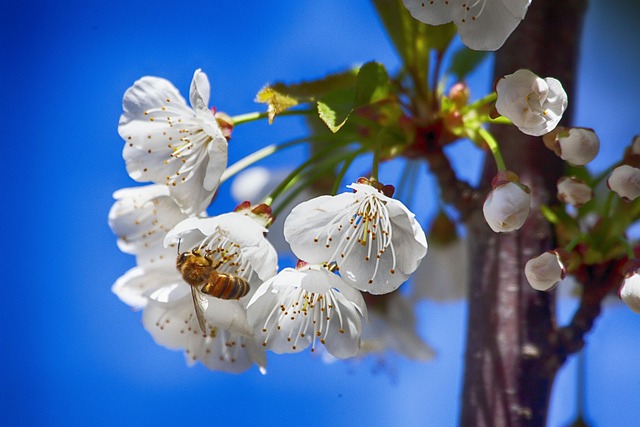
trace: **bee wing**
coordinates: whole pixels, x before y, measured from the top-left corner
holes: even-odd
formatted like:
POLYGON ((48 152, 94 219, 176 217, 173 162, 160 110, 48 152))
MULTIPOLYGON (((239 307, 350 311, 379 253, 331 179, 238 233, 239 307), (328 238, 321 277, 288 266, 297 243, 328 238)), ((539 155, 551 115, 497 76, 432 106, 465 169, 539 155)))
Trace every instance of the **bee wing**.
POLYGON ((207 334, 206 321, 204 315, 204 311, 208 303, 206 299, 195 287, 191 286, 191 292, 193 303, 194 308, 197 320, 201 330, 205 334, 207 334))

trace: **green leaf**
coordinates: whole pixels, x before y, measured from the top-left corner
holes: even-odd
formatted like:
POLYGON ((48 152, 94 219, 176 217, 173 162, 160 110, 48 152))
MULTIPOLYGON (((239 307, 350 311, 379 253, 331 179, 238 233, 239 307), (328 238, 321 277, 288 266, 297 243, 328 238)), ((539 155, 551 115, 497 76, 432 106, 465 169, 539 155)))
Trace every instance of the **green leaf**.
POLYGON ((344 125, 352 112, 357 108, 375 103, 388 97, 389 93, 389 77, 383 65, 375 62, 370 62, 363 65, 359 70, 355 87, 340 90, 332 92, 318 100, 318 110, 320 118, 324 121, 331 131, 335 133, 344 125))
POLYGON ((335 133, 342 127, 353 110, 354 106, 354 100, 356 96, 356 92, 355 88, 351 88, 333 92, 317 102, 317 105, 319 116, 325 123, 330 130, 335 133))
POLYGON ((452 59, 448 72, 450 74, 455 74, 458 78, 458 80, 464 80, 466 76, 478 67, 488 56, 489 52, 485 51, 475 51, 464 46, 457 50, 452 59))
POLYGON ((292 107, 300 104, 314 102, 321 97, 333 92, 355 87, 357 80, 358 69, 349 69, 349 70, 329 75, 319 79, 290 84, 279 82, 266 86, 259 91, 255 100, 260 103, 267 103, 269 123, 273 123, 275 116, 292 107))

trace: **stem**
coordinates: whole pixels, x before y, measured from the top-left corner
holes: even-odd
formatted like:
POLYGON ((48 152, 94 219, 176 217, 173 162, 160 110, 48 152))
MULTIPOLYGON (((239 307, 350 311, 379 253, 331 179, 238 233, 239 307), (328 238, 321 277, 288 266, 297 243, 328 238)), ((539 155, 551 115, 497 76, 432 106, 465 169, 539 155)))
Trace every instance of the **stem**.
POLYGON ((272 144, 261 149, 239 160, 225 170, 220 179, 220 183, 222 183, 241 171, 259 161, 279 151, 302 143, 311 141, 313 137, 305 137, 279 144, 272 144))
MULTIPOLYGON (((246 123, 263 119, 269 117, 269 112, 253 112, 251 113, 247 113, 231 117, 232 122, 234 126, 246 123)), ((276 115, 281 116, 287 116, 304 115, 312 113, 315 110, 287 110, 281 112, 276 115)))
POLYGON ((313 173, 302 177, 299 173, 296 178, 290 179, 288 184, 282 189, 281 194, 287 193, 294 185, 299 184, 296 188, 286 195, 286 196, 273 211, 273 216, 277 217, 286 206, 289 205, 292 200, 306 188, 309 188, 311 183, 315 182, 319 178, 325 176, 332 171, 327 169, 331 169, 339 160, 345 158, 348 160, 356 157, 360 153, 365 151, 364 148, 353 152, 341 153, 335 156, 327 158, 325 156, 325 161, 315 168, 313 173))
POLYGON ((466 106, 463 110, 463 114, 466 114, 468 111, 477 110, 486 105, 493 102, 497 99, 497 92, 491 92, 491 93, 482 98, 481 98, 466 106))
POLYGON ((371 175, 371 179, 378 181, 378 176, 380 159, 381 143, 377 141, 373 154, 373 159, 371 175))
POLYGON ((498 171, 505 171, 506 169, 505 163, 496 140, 491 133, 490 133, 485 129, 481 127, 478 131, 479 135, 481 136, 488 146, 495 160, 498 171))
MULTIPOLYGON (((331 157, 327 158, 327 154, 336 149, 335 145, 328 145, 323 149, 318 151, 289 174, 263 201, 264 204, 271 205, 276 198, 296 183, 300 178, 301 173, 308 167, 324 158, 326 159, 323 163, 328 164, 326 163, 336 164, 335 158, 331 157)), ((341 158, 347 157, 343 152, 338 156, 341 158)))
POLYGON ((506 117, 502 116, 500 116, 494 119, 490 118, 490 119, 488 122, 491 124, 498 124, 511 125, 513 124, 511 120, 506 117))
POLYGON ((340 185, 347 171, 357 156, 367 150, 360 149, 353 152, 351 156, 346 159, 343 164, 340 171, 336 177, 331 192, 332 195, 336 195, 340 185))

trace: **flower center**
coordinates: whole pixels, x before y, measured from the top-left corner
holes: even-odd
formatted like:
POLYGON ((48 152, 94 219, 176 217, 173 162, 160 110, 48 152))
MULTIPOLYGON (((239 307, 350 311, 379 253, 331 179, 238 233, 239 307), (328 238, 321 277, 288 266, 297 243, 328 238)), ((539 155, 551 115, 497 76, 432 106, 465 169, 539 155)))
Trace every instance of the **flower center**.
POLYGON ((324 345, 329 332, 333 314, 337 314, 340 326, 337 332, 344 333, 342 316, 337 307, 337 302, 332 290, 326 293, 321 294, 307 291, 301 288, 291 288, 280 305, 275 306, 268 315, 261 332, 266 333, 262 346, 267 346, 270 338, 274 332, 283 330, 288 331, 286 340, 294 351, 298 348, 299 339, 305 339, 308 332, 312 334, 311 349, 314 353, 317 340, 324 345))
POLYGON ((533 112, 544 115, 547 115, 548 113, 547 109, 543 108, 542 105, 543 102, 539 94, 532 90, 526 97, 526 102, 530 110, 533 112))
POLYGON ((213 261, 213 265, 216 270, 220 272, 229 273, 239 276, 249 281, 253 278, 254 271, 248 260, 241 254, 240 245, 234 242, 227 237, 218 232, 215 232, 203 240, 198 247, 198 250, 204 250, 204 255, 213 261))
MULTIPOLYGON (((369 280, 369 284, 373 283, 378 271, 380 260, 387 249, 391 250, 392 262, 391 274, 393 273, 396 265, 395 252, 392 241, 392 228, 385 202, 372 194, 367 196, 360 202, 357 198, 345 215, 344 211, 334 217, 322 231, 327 233, 325 248, 331 248, 335 239, 337 243, 329 261, 336 261, 339 266, 341 260, 345 260, 355 253, 362 255, 365 262, 375 260, 375 266, 369 280)), ((315 237, 314 243, 319 243, 319 238, 315 237)))

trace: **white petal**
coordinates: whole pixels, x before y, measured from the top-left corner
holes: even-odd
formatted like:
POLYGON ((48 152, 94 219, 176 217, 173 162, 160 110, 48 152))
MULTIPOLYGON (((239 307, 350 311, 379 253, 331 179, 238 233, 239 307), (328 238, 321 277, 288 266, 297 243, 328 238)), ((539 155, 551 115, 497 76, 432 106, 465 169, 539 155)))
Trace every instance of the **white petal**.
POLYGON ((284 233, 286 241, 290 244, 292 250, 295 255, 311 264, 318 264, 329 261, 334 250, 323 245, 313 244, 316 237, 319 242, 325 242, 328 237, 326 227, 336 216, 344 212, 353 202, 353 194, 343 193, 335 196, 320 196, 302 203, 292 209, 284 224, 284 233))
POLYGON ((630 309, 636 313, 640 314, 640 276, 637 272, 630 277, 625 279, 620 292, 620 296, 623 301, 630 309))
POLYGON ((559 258, 555 252, 545 252, 537 257, 529 260, 525 266, 524 273, 530 285, 535 289, 539 291, 548 291, 554 287, 564 278, 565 272, 559 258))
POLYGON ((534 136, 540 136, 554 129, 557 125, 567 105, 567 95, 558 79, 551 78, 541 79, 529 70, 521 69, 510 75, 505 76, 499 80, 496 86, 498 97, 496 103, 496 109, 502 115, 508 118, 524 133, 534 136))
POLYGON ((414 18, 424 23, 432 25, 438 25, 447 23, 452 21, 453 17, 453 9, 459 6, 460 0, 435 0, 431 1, 427 0, 402 0, 405 6, 414 18))
POLYGON ((146 295, 157 289, 165 286, 177 280, 180 280, 175 269, 162 268, 156 269, 148 269, 138 266, 129 270, 114 283, 111 290, 122 301, 126 304, 137 310, 145 307, 148 299, 146 295))
POLYGON ((487 197, 483 206, 483 213, 488 224, 494 232, 507 232, 519 229, 524 223, 530 211, 530 202, 531 196, 517 184, 510 182, 499 186, 492 190, 487 197))
POLYGON ((600 143, 599 139, 593 130, 582 128, 569 128, 567 136, 558 135, 557 139, 561 152, 560 157, 564 160, 574 165, 580 166, 585 165, 594 159, 598 153, 600 147, 600 143))
POLYGON ((286 240, 290 243, 292 250, 299 258, 311 263, 336 262, 342 277, 358 289, 378 294, 392 291, 402 284, 417 267, 426 253, 427 245, 424 233, 411 212, 399 202, 383 195, 368 185, 355 184, 350 187, 356 189, 356 193, 343 193, 336 196, 321 196, 303 203, 295 207, 285 221, 284 230, 286 240), (373 197, 379 200, 374 203, 382 218, 389 223, 378 223, 374 226, 360 227, 362 219, 357 213, 359 208, 367 199, 373 197), (388 239, 387 246, 383 246, 382 242, 388 239), (381 229, 387 226, 390 231, 381 229))
POLYGON ((207 149, 209 157, 203 182, 204 189, 210 191, 215 191, 219 185, 220 179, 227 166, 228 160, 228 144, 226 139, 222 134, 221 130, 217 128, 219 135, 215 136, 213 140, 209 144, 207 149))
POLYGON ((184 348, 187 344, 190 337, 201 338, 202 334, 193 308, 193 304, 189 296, 186 296, 170 303, 163 303, 150 299, 143 312, 143 324, 145 328, 152 336, 156 343, 171 349, 184 348))
POLYGON ((197 111, 208 110, 208 107, 210 95, 210 84, 206 74, 199 69, 197 69, 194 73, 190 89, 190 101, 193 109, 197 111))
POLYGON ((175 225, 186 217, 175 203, 169 196, 169 192, 166 187, 158 185, 122 189, 114 193, 115 202, 109 213, 109 224, 114 233, 118 236, 118 246, 123 252, 150 258, 150 252, 156 252, 156 257, 165 252, 162 243, 167 232, 175 225))
POLYGON ((573 177, 563 177, 558 180, 557 186, 558 192, 557 196, 560 201, 577 207, 581 206, 591 200, 593 193, 592 189, 582 181, 573 177))
POLYGON ((202 332, 198 323, 190 296, 186 296, 169 303, 161 303, 151 299, 143 313, 143 323, 145 327, 157 343, 171 349, 185 348, 186 362, 190 365, 199 360, 206 366, 211 369, 229 372, 241 372, 252 366, 255 361, 263 368, 266 363, 266 358, 263 352, 257 349, 253 340, 233 333, 213 324, 207 323, 207 334, 202 332))
MULTIPOLYGON (((523 19, 513 14, 510 9, 506 7, 504 2, 500 0, 481 0, 473 2, 468 10, 466 2, 454 9, 453 21, 458 27, 458 32, 464 44, 470 48, 476 50, 494 51, 500 48, 509 36, 523 19)), ((524 13, 520 10, 514 10, 523 17, 524 13)))
POLYGON ((123 101, 123 114, 120 119, 119 132, 125 142, 123 154, 129 174, 135 180, 143 182, 149 181, 169 186, 171 195, 186 214, 193 214, 202 212, 210 202, 217 188, 220 176, 226 167, 227 155, 226 141, 212 112, 205 107, 209 94, 208 81, 203 73, 196 72, 192 85, 192 102, 199 104, 195 111, 188 107, 173 85, 166 80, 154 77, 145 77, 137 81, 125 94, 123 101), (215 159, 210 162, 209 153, 215 153, 215 159))
POLYGON ((229 331, 236 335, 253 336, 252 330, 249 326, 247 319, 246 310, 240 301, 236 300, 224 300, 213 297, 207 297, 208 305, 205 314, 207 321, 218 327, 229 331))
POLYGON ((623 198, 632 201, 639 197, 640 197, 640 169, 627 165, 621 165, 613 170, 607 181, 609 188, 623 198))
POLYGON ((313 351, 316 345, 322 343, 333 356, 341 358, 354 356, 358 351, 360 340, 362 311, 366 312, 362 296, 343 282, 334 274, 325 269, 316 268, 299 270, 285 269, 273 278, 264 283, 249 303, 248 312, 249 321, 265 347, 277 353, 288 353, 299 352, 311 345, 313 351), (304 288, 318 290, 313 292, 304 288))
POLYGON ((529 6, 531 4, 531 0, 499 0, 503 5, 503 6, 509 10, 513 17, 518 18, 522 20, 525 16, 529 6))

